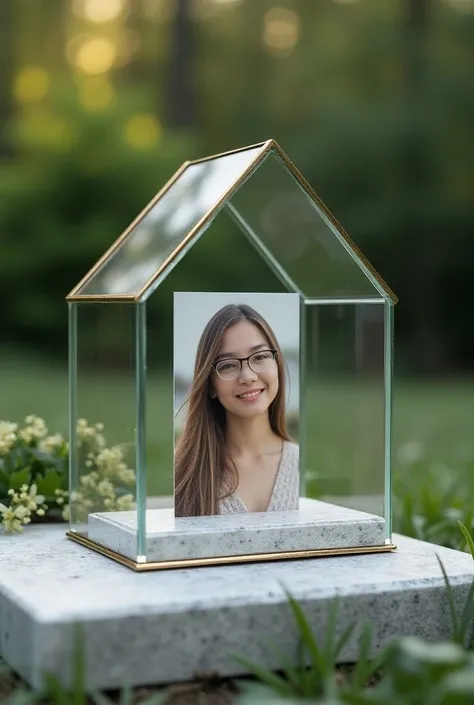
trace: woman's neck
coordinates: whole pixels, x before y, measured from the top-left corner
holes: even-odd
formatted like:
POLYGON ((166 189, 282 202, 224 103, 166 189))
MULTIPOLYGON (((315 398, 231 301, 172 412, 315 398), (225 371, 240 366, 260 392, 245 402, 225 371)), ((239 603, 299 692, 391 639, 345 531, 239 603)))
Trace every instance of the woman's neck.
POLYGON ((249 419, 227 415, 226 424, 226 442, 230 452, 233 457, 237 457, 249 453, 257 455, 274 451, 276 441, 282 442, 272 429, 267 416, 260 416, 249 419))

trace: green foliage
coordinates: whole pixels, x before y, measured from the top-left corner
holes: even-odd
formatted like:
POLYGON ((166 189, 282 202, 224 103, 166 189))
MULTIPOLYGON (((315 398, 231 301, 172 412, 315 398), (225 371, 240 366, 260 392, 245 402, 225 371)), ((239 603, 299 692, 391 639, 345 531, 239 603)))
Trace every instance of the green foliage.
POLYGON ((2 314, 3 339, 36 346, 57 356, 66 350, 64 297, 153 197, 185 159, 192 158, 198 145, 197 140, 189 135, 169 136, 165 141, 147 149, 138 149, 127 144, 124 134, 127 121, 132 115, 150 110, 149 93, 144 88, 124 90, 112 108, 99 113, 89 113, 81 108, 72 85, 59 81, 48 106, 38 112, 46 117, 47 135, 42 128, 46 121, 29 111, 10 125, 10 139, 16 151, 16 161, 1 166, 0 189, 3 195, 0 205, 0 229, 2 233, 2 256, 0 260, 0 295, 11 302, 2 314))
POLYGON ((470 551, 473 558, 474 560, 474 541, 472 536, 469 532, 467 528, 462 522, 458 522, 463 535, 466 541, 468 547, 470 551))
POLYGON ((3 85, 10 86, 25 63, 46 67, 52 90, 39 103, 17 104, 6 89, 1 108, 11 116, 3 146, 13 158, 0 169, 2 253, 0 260, 0 295, 10 303, 2 315, 3 332, 12 342, 38 346, 53 356, 66 350, 63 296, 123 230, 184 160, 275 136, 375 266, 399 294, 401 299, 397 327, 401 356, 425 369, 428 361, 470 365, 474 341, 472 326, 465 325, 472 276, 473 156, 471 133, 474 104, 470 90, 474 24, 470 13, 456 12, 445 3, 431 3, 426 22, 421 22, 415 42, 398 2, 328 3, 324 0, 285 2, 302 29, 293 48, 276 55, 261 38, 274 2, 206 3, 207 9, 184 13, 177 28, 171 18, 149 18, 138 3, 131 3, 126 16, 111 30, 142 38, 131 61, 115 67, 109 75, 117 99, 101 112, 87 112, 78 100, 80 73, 64 61, 63 22, 71 20, 71 43, 80 38, 81 28, 73 16, 71 3, 51 2, 8 2, 0 43, 8 58, 2 64, 3 85), (158 143, 141 150, 129 146, 123 135, 128 118, 140 112, 152 113, 164 124, 164 116, 173 112, 170 99, 186 94, 187 85, 201 107, 185 120, 194 127, 185 134, 169 125, 158 143), (40 20, 46 54, 33 29, 40 20), (196 41, 180 47, 179 37, 193 36, 196 41), (409 82, 416 73, 417 91, 409 82), (183 50, 188 61, 177 61, 183 50))
MULTIPOLYGON (((89 691, 86 686, 85 669, 86 646, 84 642, 84 634, 80 625, 75 626, 75 646, 74 650, 72 682, 70 688, 64 686, 58 678, 50 674, 45 674, 44 679, 45 683, 42 691, 38 694, 38 698, 54 705, 87 705, 92 702, 96 705, 111 705, 117 701, 112 701, 106 694, 96 691, 89 691)), ((135 701, 133 690, 128 685, 124 685, 120 692, 117 705, 132 705, 135 701)), ((166 695, 162 693, 156 693, 140 701, 141 705, 162 705, 166 699, 166 695)))
MULTIPOLYGON (((443 564, 437 557, 445 582, 452 627, 451 642, 429 644, 416 637, 405 637, 393 640, 375 659, 371 659, 371 624, 365 624, 360 632, 356 662, 352 670, 336 669, 342 648, 356 628, 355 624, 350 625, 341 636, 337 639, 337 599, 332 602, 322 644, 318 641, 299 603, 286 591, 298 633, 301 648, 296 666, 286 657, 280 657, 280 666, 278 674, 239 656, 239 661, 258 681, 257 685, 247 684, 238 705, 251 705, 258 703, 288 703, 302 701, 323 705, 420 705, 466 705, 474 702, 474 578, 471 584, 460 615, 457 611, 454 593, 443 564)), ((460 526, 468 545, 472 544, 472 537, 465 527, 460 526)))
POLYGON ((460 458, 450 466, 423 457, 404 466, 396 466, 393 486, 394 498, 394 528, 398 533, 459 550, 466 550, 466 534, 460 531, 460 526, 464 526, 467 532, 474 530, 474 507, 473 462, 471 457, 463 462, 460 458))
MULTIPOLYGON (((316 637, 300 604, 288 591, 284 588, 299 635, 298 657, 296 665, 272 644, 272 648, 280 662, 279 673, 263 668, 241 656, 236 657, 239 662, 262 683, 280 696, 307 699, 320 697, 335 698, 340 689, 336 676, 336 667, 343 649, 355 631, 355 624, 351 624, 338 636, 337 631, 337 615, 339 602, 337 598, 333 599, 330 604, 324 637, 321 641, 316 637)), ((359 650, 357 662, 354 669, 344 680, 343 692, 347 695, 358 693, 383 665, 385 658, 383 653, 374 660, 369 660, 371 648, 372 634, 370 624, 366 623, 362 628, 359 638, 359 650)), ((245 689, 251 694, 254 686, 250 686, 245 689)))
POLYGON ((86 419, 78 418, 76 430, 77 448, 75 459, 79 478, 78 486, 69 495, 69 443, 59 434, 49 435, 45 421, 39 417, 31 415, 26 417, 24 426, 20 427, 16 423, 0 421, 0 515, 4 530, 10 533, 21 532, 24 525, 39 517, 68 519, 72 517, 73 521, 83 521, 91 511, 126 510, 133 507, 136 475, 134 470, 127 466, 126 457, 127 451, 126 444, 118 444, 108 449, 103 433, 104 424, 89 425, 86 419))
POLYGON ((471 650, 474 646, 474 633, 473 629, 474 609, 474 579, 472 580, 460 617, 457 613, 453 590, 443 564, 438 555, 437 557, 443 576, 446 588, 452 627, 452 638, 453 642, 461 645, 467 645, 471 650))

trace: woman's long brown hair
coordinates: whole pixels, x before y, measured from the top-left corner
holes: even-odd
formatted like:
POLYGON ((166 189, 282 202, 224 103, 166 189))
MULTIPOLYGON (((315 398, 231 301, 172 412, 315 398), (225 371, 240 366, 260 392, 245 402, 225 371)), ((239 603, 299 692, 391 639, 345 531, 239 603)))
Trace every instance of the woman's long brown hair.
POLYGON ((182 432, 176 444, 175 457, 175 516, 197 516, 219 514, 219 499, 234 493, 237 486, 237 471, 226 449, 226 421, 225 410, 217 398, 211 398, 211 367, 218 355, 223 335, 228 328, 244 320, 251 322, 261 330, 271 348, 277 350, 276 360, 278 369, 279 387, 277 394, 269 408, 269 422, 274 433, 284 440, 291 440, 287 428, 285 414, 285 384, 284 363, 278 342, 270 326, 252 307, 242 304, 238 305, 230 304, 217 311, 207 324, 200 339, 196 356, 193 381, 187 402, 188 411, 182 432))

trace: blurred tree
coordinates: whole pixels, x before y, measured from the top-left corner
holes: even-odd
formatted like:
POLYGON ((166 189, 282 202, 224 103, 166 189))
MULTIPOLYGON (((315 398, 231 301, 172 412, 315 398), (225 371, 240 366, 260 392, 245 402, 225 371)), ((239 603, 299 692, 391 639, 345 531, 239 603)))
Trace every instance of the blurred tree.
MULTIPOLYGON (((136 47, 132 66, 123 59, 103 75, 85 76, 64 61, 64 19, 58 2, 15 0, 15 16, 0 23, 0 52, 14 44, 14 76, 26 65, 46 65, 51 90, 34 104, 15 104, 7 137, 16 161, 0 169, 0 230, 1 234, 0 293, 10 298, 3 331, 11 340, 41 344, 44 350, 55 350, 58 335, 65 337, 63 296, 184 160, 275 137, 375 266, 401 297, 397 312, 398 368, 453 369, 471 367, 474 356, 474 328, 468 325, 473 269, 474 169, 472 65, 474 61, 474 13, 458 13, 444 0, 366 0, 359 2, 244 0, 231 2, 147 0, 127 4, 132 13, 108 23, 82 23, 75 28, 75 42, 83 41, 91 34, 111 40, 114 47, 124 38, 136 47), (85 108, 78 98, 78 85, 88 82, 108 90, 113 99, 98 109, 85 108), (163 134, 162 122, 173 126, 163 134)), ((213 257, 207 240, 196 254, 196 261, 213 257)), ((220 269, 208 286, 221 285, 226 270, 220 269)))
POLYGON ((432 167, 429 140, 429 99, 427 95, 429 75, 428 35, 429 29, 427 0, 404 0, 405 6, 402 16, 405 21, 403 49, 404 103, 405 120, 400 153, 401 159, 400 187, 407 194, 403 199, 404 207, 400 223, 401 229, 400 244, 405 256, 405 271, 410 283, 409 298, 414 364, 428 372, 440 371, 446 364, 446 348, 443 333, 438 324, 438 296, 436 277, 440 258, 444 255, 443 243, 438 233, 429 229, 425 211, 425 199, 433 185, 430 173, 432 167))
POLYGON ((196 55, 196 29, 191 16, 191 0, 175 0, 176 9, 171 28, 169 64, 167 79, 167 108, 168 128, 173 129, 188 128, 196 125, 196 81, 195 77, 196 55))
MULTIPOLYGON (((6 37, 0 40, 0 158, 7 156, 11 153, 11 146, 6 136, 6 128, 10 119, 12 108, 13 98, 12 94, 14 63, 14 43, 6 37)), ((3 33, 6 33, 6 29, 13 27, 14 0, 3 0, 0 4, 0 28, 3 28, 3 33)))

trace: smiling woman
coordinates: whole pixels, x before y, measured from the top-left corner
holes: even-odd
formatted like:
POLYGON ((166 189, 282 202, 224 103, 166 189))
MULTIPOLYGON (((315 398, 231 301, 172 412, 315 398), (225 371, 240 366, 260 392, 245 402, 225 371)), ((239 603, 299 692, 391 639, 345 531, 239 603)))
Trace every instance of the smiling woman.
POLYGON ((200 337, 194 367, 194 373, 187 401, 187 415, 175 451, 175 516, 196 516, 245 512, 260 512, 298 509, 299 493, 299 450, 288 434, 285 410, 286 396, 285 364, 280 346, 273 330, 264 318, 250 305, 233 303, 221 307, 207 323, 200 337))

